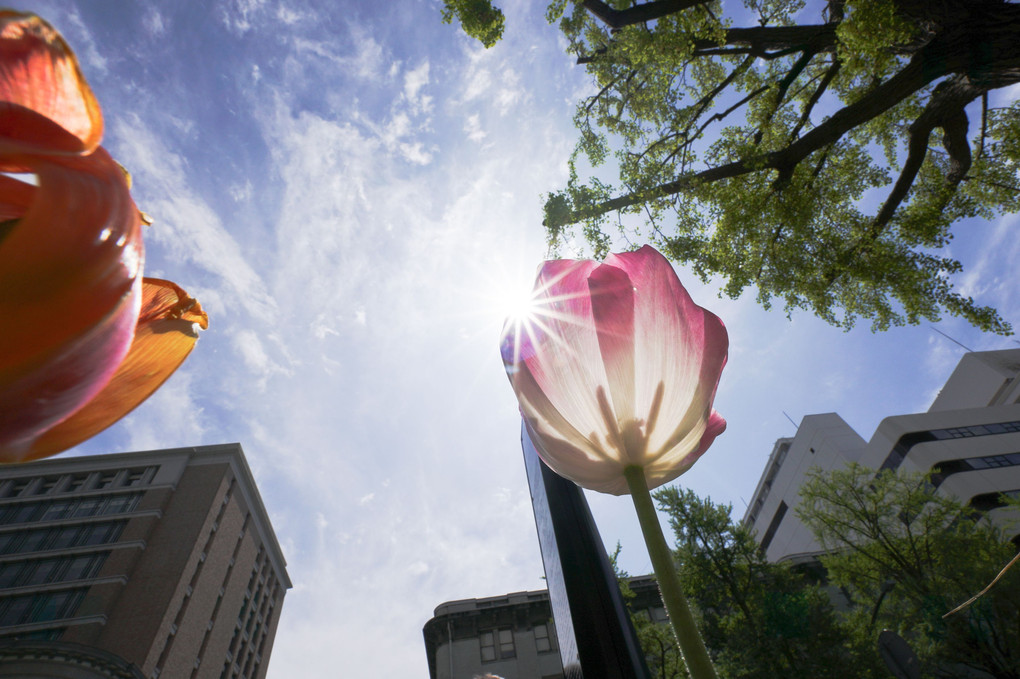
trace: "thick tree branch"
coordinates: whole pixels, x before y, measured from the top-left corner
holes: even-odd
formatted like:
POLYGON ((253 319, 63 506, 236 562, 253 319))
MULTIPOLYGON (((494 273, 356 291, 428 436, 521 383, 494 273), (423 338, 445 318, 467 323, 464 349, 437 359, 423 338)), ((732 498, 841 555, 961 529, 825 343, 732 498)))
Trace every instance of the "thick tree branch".
POLYGON ((932 81, 945 74, 925 63, 924 53, 917 55, 897 74, 872 90, 860 99, 838 111, 824 122, 782 150, 708 169, 641 191, 630 193, 593 206, 579 209, 565 216, 565 221, 547 226, 560 226, 628 207, 644 201, 660 198, 687 190, 698 184, 714 182, 765 169, 775 169, 781 173, 788 172, 811 153, 838 140, 848 131, 880 115, 932 81))
POLYGON ((945 144, 951 160, 951 167, 946 181, 955 186, 963 179, 971 164, 971 155, 967 134, 968 123, 964 107, 982 94, 985 90, 976 87, 963 77, 942 82, 936 89, 924 110, 909 128, 908 154, 896 183, 872 223, 868 237, 869 241, 874 240, 888 224, 898 207, 906 197, 926 157, 931 133, 936 127, 942 127, 945 133, 945 144))
MULTIPOLYGON (((764 26, 741 28, 733 28, 726 30, 722 43, 708 40, 699 40, 694 43, 695 56, 708 56, 727 46, 744 46, 745 49, 731 50, 724 52, 728 54, 748 54, 765 58, 775 58, 802 51, 810 51, 816 53, 835 51, 837 23, 785 26, 764 26)), ((606 45, 595 50, 594 54, 577 58, 577 64, 591 63, 609 50, 606 45)))
POLYGON ((617 30, 625 26, 654 20, 665 16, 701 5, 707 4, 710 0, 657 0, 633 6, 624 10, 618 10, 611 7, 601 0, 584 0, 583 5, 588 11, 612 29, 617 30))

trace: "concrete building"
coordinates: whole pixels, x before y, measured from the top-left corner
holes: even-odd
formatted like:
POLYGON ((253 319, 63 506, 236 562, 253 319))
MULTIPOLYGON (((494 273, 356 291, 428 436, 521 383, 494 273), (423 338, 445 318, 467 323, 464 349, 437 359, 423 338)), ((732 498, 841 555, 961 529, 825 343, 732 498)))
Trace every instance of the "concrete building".
MULTIPOLYGON (((450 601, 439 605, 423 630, 431 679, 469 679, 491 675, 506 679, 560 679, 564 676, 555 634, 548 590, 538 590, 485 598, 450 601)), ((635 595, 630 604, 631 610, 647 615, 657 622, 665 622, 667 618, 653 575, 630 578, 629 584, 635 595)))
POLYGON ((1007 517, 1000 500, 1003 494, 1020 497, 1020 349, 969 353, 964 356, 926 413, 891 416, 883 420, 868 442, 863 439, 836 413, 805 416, 794 437, 777 440, 743 520, 753 530, 770 561, 808 559, 822 549, 793 512, 799 500, 799 489, 811 467, 832 471, 854 461, 870 468, 932 473, 932 483, 938 488, 999 520, 1007 517))
POLYGON ((257 679, 265 676, 284 596, 291 585, 283 556, 239 443, 193 448, 57 459, 0 468, 0 676, 135 677, 174 679, 257 679), (63 673, 46 674, 39 665, 45 662, 64 667, 63 673))

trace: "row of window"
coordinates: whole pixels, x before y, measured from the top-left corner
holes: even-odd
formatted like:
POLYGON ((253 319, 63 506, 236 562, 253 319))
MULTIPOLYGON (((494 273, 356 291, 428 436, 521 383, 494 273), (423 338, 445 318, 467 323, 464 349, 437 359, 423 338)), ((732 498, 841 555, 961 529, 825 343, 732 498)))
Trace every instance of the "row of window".
MULTIPOLYGON (((516 651, 513 630, 509 628, 504 628, 482 632, 479 639, 481 658, 482 662, 492 662, 516 657, 516 651)), ((539 624, 532 627, 535 641, 537 652, 547 652, 556 650, 553 630, 548 624, 539 624)))
POLYGON ((880 467, 881 470, 896 470, 900 466, 912 447, 919 444, 939 440, 948 440, 1020 432, 1020 420, 1004 422, 953 428, 927 430, 906 433, 900 437, 880 467))
POLYGON ((137 487, 149 484, 158 470, 158 466, 143 467, 43 476, 17 478, 0 481, 0 498, 26 497, 40 495, 80 492, 110 488, 137 487))
POLYGON ((78 518, 125 513, 132 511, 136 508, 141 497, 141 493, 114 494, 49 500, 14 504, 0 505, 0 525, 53 521, 71 518, 78 518))
POLYGON ((74 589, 6 597, 0 597, 0 628, 48 621, 66 618, 73 616, 85 595, 87 588, 74 589))
POLYGON ((110 552, 99 552, 99 553, 68 555, 57 557, 0 563, 0 590, 4 589, 89 579, 98 573, 110 552))
POLYGON ((936 430, 931 432, 936 439, 941 440, 1007 433, 1020 432, 1020 421, 1014 421, 1012 422, 1006 422, 936 430))
POLYGON ((85 524, 58 526, 4 533, 0 533, 0 555, 19 554, 51 550, 60 550, 78 547, 108 544, 116 541, 120 536, 126 523, 122 520, 85 524))

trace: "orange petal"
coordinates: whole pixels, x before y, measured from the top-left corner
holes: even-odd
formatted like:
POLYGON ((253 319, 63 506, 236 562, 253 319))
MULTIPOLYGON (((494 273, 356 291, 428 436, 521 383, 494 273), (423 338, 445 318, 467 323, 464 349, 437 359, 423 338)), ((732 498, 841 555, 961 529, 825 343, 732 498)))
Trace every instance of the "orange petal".
POLYGON ((198 338, 196 325, 204 329, 208 326, 208 318, 199 304, 178 286, 168 281, 146 278, 143 285, 143 302, 135 337, 127 356, 105 388, 80 410, 39 437, 19 461, 25 461, 53 455, 76 445, 99 433, 127 414, 159 388, 188 356, 198 338))
MULTIPOLYGON (((141 274, 143 252, 139 214, 129 193, 122 170, 101 147, 88 156, 38 159, 35 169, 40 185, 30 186, 6 177, 0 184, 0 212, 17 221, 7 225, 0 246, 0 318, 4 319, 0 342, 0 390, 29 373, 44 370, 48 364, 66 354, 80 338, 108 319, 115 309, 122 309, 122 299, 131 292, 141 274)), ((126 351, 136 316, 132 316, 118 351, 126 351)))
POLYGON ((12 154, 74 154, 89 153, 97 147, 102 137, 103 123, 99 105, 83 76, 73 52, 55 29, 38 16, 3 9, 0 13, 0 167, 9 171, 19 168, 12 154))

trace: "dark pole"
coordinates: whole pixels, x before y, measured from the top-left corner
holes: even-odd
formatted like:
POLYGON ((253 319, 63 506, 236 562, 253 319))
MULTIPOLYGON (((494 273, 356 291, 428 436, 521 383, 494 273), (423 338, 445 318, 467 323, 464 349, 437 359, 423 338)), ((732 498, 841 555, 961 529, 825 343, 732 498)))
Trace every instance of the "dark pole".
POLYGON ((522 425, 522 445, 543 561, 564 672, 565 679, 649 679, 650 675, 615 576, 582 490, 575 484, 555 474, 540 459, 525 429, 522 425))

